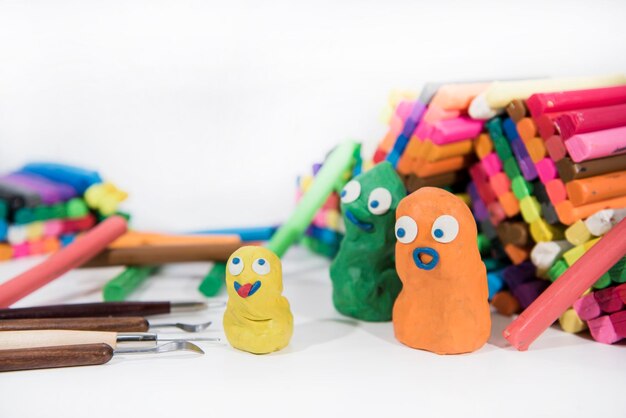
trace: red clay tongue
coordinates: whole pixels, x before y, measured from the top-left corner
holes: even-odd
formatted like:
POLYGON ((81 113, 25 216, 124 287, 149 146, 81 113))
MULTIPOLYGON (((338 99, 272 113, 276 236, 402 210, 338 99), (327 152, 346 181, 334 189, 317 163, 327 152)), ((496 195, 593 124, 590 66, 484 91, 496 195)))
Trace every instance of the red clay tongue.
POLYGON ((240 297, 245 298, 248 296, 250 291, 252 287, 252 285, 251 283, 247 283, 247 284, 241 286, 237 291, 240 297))

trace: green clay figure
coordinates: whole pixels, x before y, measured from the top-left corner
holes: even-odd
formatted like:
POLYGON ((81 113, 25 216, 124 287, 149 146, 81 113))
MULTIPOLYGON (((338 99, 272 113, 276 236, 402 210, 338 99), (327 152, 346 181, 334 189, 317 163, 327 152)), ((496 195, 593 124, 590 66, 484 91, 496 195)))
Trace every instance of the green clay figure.
POLYGON ((338 253, 330 268, 330 274, 333 285, 333 302, 337 310, 344 315, 367 321, 388 321, 392 319, 392 307, 402 286, 395 269, 394 253, 395 249, 395 211, 398 204, 406 195, 405 187, 390 163, 384 162, 377 165, 369 171, 359 175, 346 184, 341 193, 341 208, 345 222, 346 232, 338 253))

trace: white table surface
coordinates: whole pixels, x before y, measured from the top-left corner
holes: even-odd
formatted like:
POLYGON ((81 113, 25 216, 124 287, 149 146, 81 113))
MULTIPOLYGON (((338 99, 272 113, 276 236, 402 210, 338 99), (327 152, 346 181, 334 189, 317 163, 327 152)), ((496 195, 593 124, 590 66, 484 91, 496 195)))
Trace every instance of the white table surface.
MULTIPOLYGON (((240 416, 363 416, 399 417, 464 416, 551 417, 574 416, 623 417, 626 410, 626 347, 597 344, 585 336, 570 335, 552 328, 538 339, 528 352, 518 352, 506 345, 500 333, 510 320, 494 313, 492 336, 488 344, 476 353, 457 356, 441 356, 408 348, 395 341, 391 323, 366 323, 343 317, 333 310, 327 260, 295 247, 284 259, 285 294, 290 301, 295 319, 295 333, 290 345, 283 351, 269 355, 257 356, 234 350, 226 344, 197 343, 207 352, 204 356, 182 353, 159 355, 118 355, 110 363, 101 366, 5 373, 0 375, 0 418, 18 418, 56 416, 89 418, 139 415, 143 417, 240 416)), ((119 268, 74 270, 23 300, 16 306, 93 301, 100 300, 100 288, 119 268)), ((198 263, 172 266, 147 282, 132 298, 139 300, 175 300, 198 299, 197 287, 209 264, 198 263)), ((178 314, 174 319, 193 322, 213 320, 215 325, 202 335, 223 337, 221 308, 188 315, 178 314)), ((0 281, 34 264, 38 260, 31 258, 0 265, 0 281)), ((154 316, 154 322, 170 318, 154 316)), ((223 292, 216 300, 226 300, 223 292)))

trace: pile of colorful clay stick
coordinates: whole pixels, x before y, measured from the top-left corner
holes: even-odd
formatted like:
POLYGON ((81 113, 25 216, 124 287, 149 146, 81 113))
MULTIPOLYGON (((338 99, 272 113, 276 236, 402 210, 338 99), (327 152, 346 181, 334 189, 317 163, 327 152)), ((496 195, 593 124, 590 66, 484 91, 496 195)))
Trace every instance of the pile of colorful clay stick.
POLYGON ((104 218, 117 212, 118 204, 128 196, 110 183, 105 183, 97 172, 66 165, 50 163, 30 163, 14 172, 0 176, 0 260, 4 260, 51 252, 72 242, 76 235, 89 229, 104 218))
MULTIPOLYGON (((409 193, 426 186, 442 187, 454 192, 466 192, 479 229, 479 248, 487 267, 491 304, 501 313, 509 315, 526 308, 553 282, 626 215, 626 75, 611 76, 463 83, 429 83, 418 93, 393 93, 384 114, 389 128, 371 159, 375 163, 387 160, 395 166, 409 193)), ((560 317, 561 326, 568 332, 579 332, 587 327, 573 308, 560 317)), ((605 273, 590 291, 624 283, 621 273, 605 273)), ((614 269, 621 271, 619 263, 614 269)))

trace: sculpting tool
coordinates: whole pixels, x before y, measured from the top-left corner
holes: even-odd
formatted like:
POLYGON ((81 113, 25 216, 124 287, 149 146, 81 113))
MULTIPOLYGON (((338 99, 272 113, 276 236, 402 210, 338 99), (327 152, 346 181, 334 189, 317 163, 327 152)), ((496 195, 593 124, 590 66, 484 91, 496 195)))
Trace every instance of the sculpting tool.
POLYGON ((89 260, 126 231, 127 224, 124 218, 117 216, 113 216, 108 218, 91 230, 83 235, 80 240, 75 242, 60 250, 36 266, 0 285, 0 308, 4 308, 9 306, 72 269, 79 266, 89 260))
POLYGON ((221 339, 214 337, 207 337, 179 338, 167 337, 154 333, 124 333, 97 331, 53 330, 30 330, 28 331, 5 331, 0 333, 0 346, 3 349, 24 349, 44 347, 85 344, 98 344, 103 343, 109 345, 114 349, 118 348, 143 346, 154 347, 160 342, 192 341, 219 342, 221 339))
POLYGON ((210 326, 212 322, 208 322, 197 324, 175 323, 166 323, 154 324, 150 322, 143 317, 86 317, 78 318, 44 318, 22 319, 12 319, 0 321, 0 331, 52 330, 73 330, 96 331, 123 332, 146 332, 150 329, 167 328, 175 327, 186 332, 199 332, 204 330, 210 326))
MULTIPOLYGON (((102 317, 111 316, 145 316, 204 310, 210 306, 203 302, 178 302, 159 301, 155 302, 103 302, 76 304, 54 305, 19 308, 7 309, 0 309, 0 319, 50 318, 102 317)), ((224 306, 221 302, 219 306, 224 306)))
POLYGON ((96 365, 104 364, 111 360, 114 354, 128 354, 161 353, 176 351, 190 351, 200 354, 205 354, 200 348, 191 342, 181 341, 176 341, 154 347, 128 348, 116 350, 104 343, 45 347, 26 349, 18 349, 0 350, 0 372, 81 366, 96 365))
POLYGON ((530 344, 540 335, 590 287, 607 271, 626 254, 626 240, 622 237, 626 236, 626 221, 622 220, 619 224, 610 231, 595 245, 588 250, 582 257, 551 285, 517 318, 504 330, 503 335, 517 350, 527 350, 530 344))

